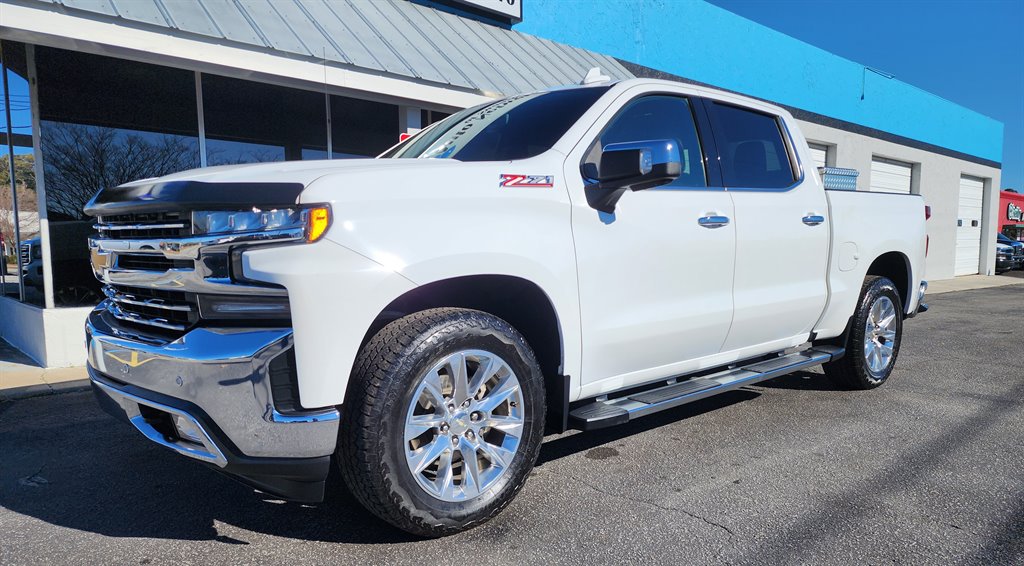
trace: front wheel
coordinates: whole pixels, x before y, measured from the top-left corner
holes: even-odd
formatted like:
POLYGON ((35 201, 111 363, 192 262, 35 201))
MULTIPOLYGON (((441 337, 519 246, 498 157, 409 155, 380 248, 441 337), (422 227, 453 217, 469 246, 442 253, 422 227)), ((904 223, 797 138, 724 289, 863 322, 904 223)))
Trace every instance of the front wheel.
POLYGON ((851 322, 846 345, 846 355, 839 360, 824 365, 825 374, 839 385, 854 389, 871 389, 879 386, 889 378, 896 361, 901 344, 903 319, 900 295, 894 283, 888 277, 868 276, 863 284, 858 307, 851 322))
POLYGON ((434 537, 455 533, 486 521, 500 512, 523 486, 535 462, 542 439, 545 407, 543 378, 535 357, 522 335, 503 320, 483 312, 449 308, 418 312, 390 323, 368 342, 357 360, 344 406, 337 462, 351 492, 371 513, 412 534, 434 537))

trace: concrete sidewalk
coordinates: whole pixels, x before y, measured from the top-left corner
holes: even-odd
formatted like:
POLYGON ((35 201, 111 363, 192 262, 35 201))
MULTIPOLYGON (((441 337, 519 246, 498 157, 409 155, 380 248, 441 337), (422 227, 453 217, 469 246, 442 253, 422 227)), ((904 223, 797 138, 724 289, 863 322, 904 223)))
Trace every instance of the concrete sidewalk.
MULTIPOLYGON (((87 374, 84 367, 58 368, 47 369, 41 367, 32 360, 0 338, 0 400, 35 396, 88 387, 87 374)), ((1015 289, 1006 289, 1007 293, 1024 294, 1024 272, 1020 270, 997 276, 964 276, 946 280, 931 282, 927 295, 934 295, 952 292, 1008 286, 1019 286, 1015 289)))
MULTIPOLYGON (((930 282, 926 295, 932 295, 951 292, 1019 285, 1024 285, 1024 271, 1018 270, 998 275, 991 276, 977 275, 961 276, 956 278, 930 282)), ((1024 288, 1007 291, 1022 292, 1024 288)))
POLYGON ((35 396, 88 387, 87 375, 84 367, 56 368, 43 368, 27 356, 0 338, 0 400, 35 396))

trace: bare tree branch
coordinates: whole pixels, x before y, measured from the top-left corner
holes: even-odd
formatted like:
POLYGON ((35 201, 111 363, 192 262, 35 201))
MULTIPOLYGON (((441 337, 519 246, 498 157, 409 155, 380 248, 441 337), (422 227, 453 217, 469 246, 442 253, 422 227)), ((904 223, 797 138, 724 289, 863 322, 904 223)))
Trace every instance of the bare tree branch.
POLYGON ((59 216, 61 220, 84 219, 83 207, 101 188, 110 187, 145 178, 157 177, 199 166, 197 141, 191 138, 166 134, 137 132, 74 124, 45 122, 42 129, 47 208, 49 214, 59 216))

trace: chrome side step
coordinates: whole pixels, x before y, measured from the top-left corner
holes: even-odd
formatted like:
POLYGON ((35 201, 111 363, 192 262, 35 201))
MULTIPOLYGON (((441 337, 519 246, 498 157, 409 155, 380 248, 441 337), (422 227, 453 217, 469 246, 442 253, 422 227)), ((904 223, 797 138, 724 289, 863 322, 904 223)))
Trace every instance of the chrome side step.
POLYGON ((649 389, 616 398, 586 403, 570 411, 570 427, 585 430, 591 430, 622 424, 634 419, 762 381, 839 359, 845 354, 845 349, 837 346, 814 346, 805 350, 724 370, 716 373, 666 385, 656 385, 649 389))

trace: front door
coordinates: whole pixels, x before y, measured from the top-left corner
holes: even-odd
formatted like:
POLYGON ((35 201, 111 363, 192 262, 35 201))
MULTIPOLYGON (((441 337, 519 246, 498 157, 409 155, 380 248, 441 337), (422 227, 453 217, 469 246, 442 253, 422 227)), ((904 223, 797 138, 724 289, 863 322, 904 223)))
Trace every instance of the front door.
POLYGON ((686 363, 718 353, 727 335, 733 313, 732 296, 735 236, 732 201, 724 189, 710 189, 691 104, 685 97, 658 94, 632 98, 625 94, 598 123, 609 125, 595 128, 565 163, 565 173, 573 203, 572 222, 577 258, 582 330, 582 395, 588 396, 692 370, 686 363), (580 163, 596 159, 601 149, 609 144, 649 140, 675 140, 680 150, 683 175, 667 186, 623 194, 613 213, 598 212, 588 202, 580 163), (707 223, 706 217, 723 217, 725 222, 707 223))

